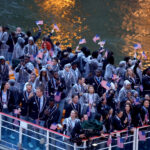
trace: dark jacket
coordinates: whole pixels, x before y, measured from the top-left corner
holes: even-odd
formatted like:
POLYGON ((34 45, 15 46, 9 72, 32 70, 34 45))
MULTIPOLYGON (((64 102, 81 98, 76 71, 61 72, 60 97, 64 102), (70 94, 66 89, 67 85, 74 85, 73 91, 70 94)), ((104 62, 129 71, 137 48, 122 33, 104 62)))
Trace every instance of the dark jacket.
POLYGON ((44 99, 43 104, 42 110, 40 113, 40 104, 38 100, 38 97, 36 96, 34 96, 30 98, 29 101, 29 117, 35 120, 36 119, 38 119, 43 120, 44 112, 46 108, 46 107, 48 104, 47 98, 45 97, 43 97, 43 101, 44 99))
MULTIPOLYGON (((7 90, 7 100, 6 104, 8 108, 9 112, 11 112, 15 109, 17 108, 17 104, 15 103, 15 99, 13 94, 14 93, 9 90, 7 90)), ((0 106, 2 111, 3 111, 3 107, 2 109, 3 104, 2 99, 2 90, 0 93, 0 106)))
POLYGON ((81 104, 77 103, 79 104, 76 104, 76 106, 72 103, 70 104, 66 107, 65 119, 66 118, 68 118, 69 117, 72 110, 76 110, 78 113, 78 117, 81 118, 81 104))

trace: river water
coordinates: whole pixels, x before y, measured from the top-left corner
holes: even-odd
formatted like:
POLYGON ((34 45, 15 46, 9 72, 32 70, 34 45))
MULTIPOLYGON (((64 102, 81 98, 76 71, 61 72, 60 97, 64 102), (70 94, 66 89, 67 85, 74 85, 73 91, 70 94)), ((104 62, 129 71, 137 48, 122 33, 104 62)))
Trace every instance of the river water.
MULTIPOLYGON (((144 50, 147 56, 147 60, 143 60, 144 66, 148 66, 150 61, 150 9, 150 0, 0 0, 0 24, 9 26, 11 30, 15 30, 16 26, 21 26, 24 31, 29 30, 38 31, 35 22, 37 20, 43 20, 44 24, 42 27, 42 35, 46 34, 46 33, 51 31, 54 23, 56 23, 60 29, 53 37, 54 42, 59 41, 62 43, 62 47, 71 46, 74 50, 78 43, 80 38, 86 38, 87 42, 85 45, 92 51, 96 50, 100 47, 92 41, 93 36, 99 34, 102 40, 106 40, 106 45, 104 46, 108 49, 113 51, 116 59, 115 60, 117 64, 125 55, 133 56, 135 51, 134 52, 133 44, 138 43, 142 43, 142 49, 138 50, 138 58, 144 50)), ((40 46, 40 41, 38 43, 40 46)))

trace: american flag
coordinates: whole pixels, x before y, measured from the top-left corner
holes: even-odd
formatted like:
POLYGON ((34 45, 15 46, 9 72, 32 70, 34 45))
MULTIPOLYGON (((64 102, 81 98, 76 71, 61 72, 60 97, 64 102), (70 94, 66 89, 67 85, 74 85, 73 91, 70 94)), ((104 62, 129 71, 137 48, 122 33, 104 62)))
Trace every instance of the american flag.
POLYGON ((124 144, 122 143, 124 142, 123 138, 117 137, 117 146, 120 148, 124 148, 124 144))
POLYGON ((57 25, 58 24, 54 24, 54 28, 52 29, 57 29, 55 30, 59 31, 59 29, 57 25))
POLYGON ((108 148, 109 146, 112 142, 112 138, 110 137, 109 136, 107 143, 108 148))
POLYGON ((107 90, 109 90, 111 86, 110 82, 108 82, 104 80, 101 81, 101 86, 107 90))
POLYGON ((96 41, 100 40, 100 37, 97 33, 93 38, 93 42, 96 43, 96 41))
POLYGON ((145 118, 144 119, 146 123, 149 122, 148 115, 149 114, 145 114, 145 118))
POLYGON ((84 38, 82 39, 80 39, 79 44, 79 45, 82 44, 86 43, 86 39, 84 38))
POLYGON ((147 59, 147 57, 144 51, 143 50, 142 55, 144 58, 145 59, 147 59))
POLYGON ((37 23, 35 24, 39 25, 43 25, 43 20, 40 20, 35 22, 37 23))
POLYGON ((57 125, 58 124, 55 123, 51 124, 50 129, 52 130, 56 130, 57 129, 57 125))
POLYGON ((134 48, 135 50, 140 49, 141 49, 141 44, 139 43, 135 44, 134 43, 134 48))
POLYGON ((61 92, 58 91, 55 93, 55 97, 54 98, 56 102, 59 102, 61 99, 61 92))
POLYGON ((138 133, 139 137, 139 140, 142 141, 146 141, 146 136, 144 131, 139 131, 139 135, 138 133))
POLYGON ((101 40, 98 44, 102 47, 104 47, 104 46, 106 42, 104 39, 102 42, 101 40))
POLYGON ((41 52, 39 52, 37 56, 38 58, 42 59, 43 57, 43 53, 41 52))

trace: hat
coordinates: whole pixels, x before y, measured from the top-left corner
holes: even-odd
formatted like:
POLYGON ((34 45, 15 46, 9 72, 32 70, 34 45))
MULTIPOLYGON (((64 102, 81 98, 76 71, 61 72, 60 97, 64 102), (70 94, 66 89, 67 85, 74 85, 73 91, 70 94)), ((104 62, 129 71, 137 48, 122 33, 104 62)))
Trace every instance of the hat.
POLYGON ((33 37, 31 35, 28 40, 33 41, 34 41, 33 37))
POLYGON ((130 85, 132 84, 127 80, 125 80, 124 83, 125 86, 130 85))
POLYGON ((42 72, 42 71, 45 72, 47 71, 45 67, 44 67, 39 71, 42 72))
POLYGON ((14 85, 15 84, 15 80, 13 79, 11 79, 8 81, 10 85, 14 85))
POLYGON ((69 67, 71 67, 71 64, 69 63, 65 65, 64 68, 69 67))
POLYGON ((0 60, 5 60, 5 57, 4 56, 0 56, 0 60))

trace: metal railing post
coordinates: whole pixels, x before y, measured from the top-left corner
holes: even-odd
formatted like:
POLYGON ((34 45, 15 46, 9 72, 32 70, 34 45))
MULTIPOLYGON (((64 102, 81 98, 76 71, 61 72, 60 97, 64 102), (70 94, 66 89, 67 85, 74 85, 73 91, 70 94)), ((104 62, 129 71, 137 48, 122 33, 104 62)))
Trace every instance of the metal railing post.
POLYGON ((133 141, 133 150, 136 150, 136 128, 134 128, 133 141))
POLYGON ((77 150, 77 145, 78 144, 74 143, 74 150, 77 150))
POLYGON ((0 113, 0 141, 2 137, 2 131, 1 133, 2 129, 2 115, 0 113))
POLYGON ((49 150, 49 131, 47 131, 46 142, 46 150, 49 150))
MULTIPOLYGON (((22 135, 23 129, 20 125, 19 130, 19 145, 18 146, 19 148, 22 147, 22 135)), ((21 121, 20 120, 20 122, 21 122, 21 121)))
MULTIPOLYGON (((111 150, 111 144, 112 142, 109 144, 109 146, 108 150, 111 150)), ((111 138, 112 141, 112 137, 110 134, 110 137, 107 138, 111 138)))
POLYGON ((136 137, 135 142, 136 140, 135 145, 135 150, 138 150, 138 145, 139 141, 138 136, 139 132, 139 128, 137 128, 136 131, 136 137))

